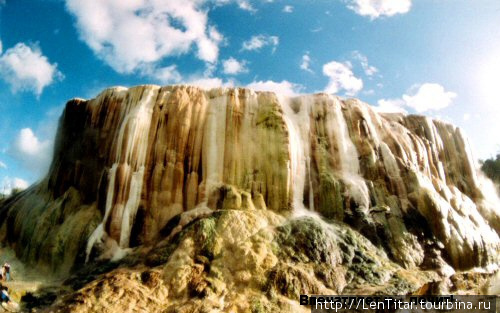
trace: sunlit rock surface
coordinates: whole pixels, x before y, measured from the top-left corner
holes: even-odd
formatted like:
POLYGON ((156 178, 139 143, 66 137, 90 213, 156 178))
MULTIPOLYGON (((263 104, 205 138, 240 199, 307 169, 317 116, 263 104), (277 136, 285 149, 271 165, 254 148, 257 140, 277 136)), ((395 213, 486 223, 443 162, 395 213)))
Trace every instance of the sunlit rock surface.
MULTIPOLYGON (((194 297, 210 297, 220 302, 212 307, 237 303, 238 293, 222 295, 220 290, 237 288, 250 306, 250 298, 272 311, 292 311, 289 301, 301 293, 377 292, 382 290, 409 293, 436 279, 433 275, 449 277, 457 270, 480 268, 493 271, 498 267, 500 242, 500 210, 498 197, 485 179, 477 173, 466 138, 457 127, 425 117, 396 114, 379 115, 359 100, 345 100, 326 94, 307 95, 291 98, 246 89, 226 88, 207 90, 186 86, 109 88, 92 100, 73 99, 69 102, 61 119, 52 166, 47 177, 38 184, 2 204, 0 238, 11 246, 24 261, 36 264, 63 276, 86 262, 126 259, 147 247, 150 256, 167 246, 170 250, 154 264, 151 274, 160 286, 157 297, 180 303, 194 297), (198 235, 211 246, 202 254, 198 235), (198 227, 213 229, 213 233, 201 235, 198 227), (279 305, 268 295, 279 295, 279 305)), ((135 268, 114 273, 123 280, 142 279, 135 268)), ((86 293, 97 292, 90 284, 86 293)), ((131 295, 147 291, 133 289, 131 295)))

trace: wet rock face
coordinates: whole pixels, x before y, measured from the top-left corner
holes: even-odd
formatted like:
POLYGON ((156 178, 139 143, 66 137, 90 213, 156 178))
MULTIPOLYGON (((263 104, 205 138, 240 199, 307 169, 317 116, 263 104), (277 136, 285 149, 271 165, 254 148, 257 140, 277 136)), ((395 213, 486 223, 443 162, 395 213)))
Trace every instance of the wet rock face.
MULTIPOLYGON (((500 220, 498 200, 485 192, 474 166, 467 142, 460 130, 450 125, 421 116, 379 115, 358 100, 344 100, 325 94, 310 95, 291 98, 243 89, 214 89, 207 91, 187 86, 140 86, 132 88, 114 88, 106 90, 93 100, 70 100, 61 119, 52 166, 46 179, 18 197, 4 202, 0 211, 3 223, 0 237, 10 243, 24 259, 48 265, 50 270, 70 271, 73 266, 103 254, 118 259, 128 247, 152 244, 171 233, 169 223, 181 213, 197 209, 258 211, 268 210, 285 215, 311 211, 356 231, 385 252, 390 259, 405 268, 438 267, 447 263, 456 269, 487 266, 498 263, 500 220), (440 262, 429 261, 429 255, 435 256, 440 262)), ((305 254, 289 255, 296 262, 310 260, 319 264, 337 264, 353 246, 348 240, 340 245, 325 241, 305 254)), ((306 248, 322 234, 302 231, 289 224, 282 231, 295 232, 302 242, 294 243, 279 235, 285 247, 299 244, 306 248)), ((279 284, 294 278, 281 275, 277 268, 274 276, 279 284)), ((352 271, 344 275, 359 275, 352 271)))

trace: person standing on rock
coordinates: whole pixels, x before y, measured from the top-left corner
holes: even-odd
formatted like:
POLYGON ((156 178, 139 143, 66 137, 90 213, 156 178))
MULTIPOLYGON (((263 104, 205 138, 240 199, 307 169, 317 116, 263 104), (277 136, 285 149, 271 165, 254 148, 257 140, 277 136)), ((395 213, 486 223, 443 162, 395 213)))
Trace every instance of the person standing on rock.
POLYGON ((4 280, 5 278, 5 281, 9 281, 11 280, 10 271, 10 264, 6 262, 5 262, 2 268, 2 275, 4 280))

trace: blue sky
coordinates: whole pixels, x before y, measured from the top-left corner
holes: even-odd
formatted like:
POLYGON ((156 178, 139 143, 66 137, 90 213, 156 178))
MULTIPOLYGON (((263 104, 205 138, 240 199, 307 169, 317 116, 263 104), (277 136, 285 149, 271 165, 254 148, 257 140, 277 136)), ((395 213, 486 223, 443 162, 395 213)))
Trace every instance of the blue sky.
POLYGON ((12 186, 24 187, 42 177, 49 165, 58 118, 67 100, 74 97, 90 98, 106 87, 119 85, 191 83, 207 87, 219 85, 244 86, 290 94, 324 92, 357 97, 383 111, 402 111, 427 115, 451 122, 465 130, 479 159, 494 155, 500 148, 500 1, 493 0, 246 0, 0 0, 0 192, 8 192, 12 186))

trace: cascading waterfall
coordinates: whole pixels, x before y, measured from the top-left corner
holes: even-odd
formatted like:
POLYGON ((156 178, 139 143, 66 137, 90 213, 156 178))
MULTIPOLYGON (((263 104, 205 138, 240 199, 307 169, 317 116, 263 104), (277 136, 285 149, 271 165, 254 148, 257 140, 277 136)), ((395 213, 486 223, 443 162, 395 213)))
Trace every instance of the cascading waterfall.
MULTIPOLYGON (((360 175, 360 170, 358 153, 356 148, 350 137, 348 128, 343 114, 340 99, 330 96, 331 101, 333 101, 333 109, 330 113, 330 123, 327 123, 327 128, 330 138, 335 138, 338 149, 341 168, 341 172, 342 178, 348 189, 348 194, 353 197, 359 206, 365 210, 369 208, 369 193, 365 182, 360 175)), ((369 120, 371 126, 371 120, 369 120)))
POLYGON ((304 191, 306 184, 306 179, 309 189, 309 209, 314 211, 313 193, 311 184, 310 173, 310 119, 311 99, 307 96, 292 99, 283 96, 278 98, 284 114, 284 119, 288 129, 289 133, 290 167, 290 183, 292 195, 292 204, 293 208, 296 212, 300 212, 306 210, 304 203, 304 191))
MULTIPOLYGON (((87 261, 95 243, 101 240, 107 231, 105 228, 110 215, 121 217, 115 227, 119 228, 119 238, 113 238, 119 242, 119 248, 125 248, 129 247, 131 228, 140 203, 140 198, 144 177, 144 168, 147 150, 148 135, 150 130, 152 114, 159 88, 140 90, 134 93, 130 93, 127 99, 126 108, 123 112, 123 116, 120 129, 116 140, 113 144, 115 151, 112 166, 108 176, 108 185, 105 209, 105 213, 102 221, 90 237, 87 246, 87 261), (118 197, 115 193, 115 186, 117 178, 117 174, 120 169, 122 170, 124 179, 128 180, 128 184, 120 184, 129 186, 128 190, 122 190, 121 192, 129 195, 124 199, 119 199, 123 202, 117 203, 118 197)), ((111 227, 115 226, 111 223, 111 227)))
POLYGON ((203 140, 204 148, 206 152, 202 155, 205 159, 205 166, 206 170, 204 179, 206 183, 206 190, 205 195, 208 195, 212 188, 221 182, 223 177, 226 124, 226 118, 228 97, 226 93, 209 100, 208 107, 207 120, 205 126, 205 132, 206 136, 203 140))
POLYGON ((91 235, 88 240, 86 251, 86 262, 88 262, 90 255, 92 249, 96 242, 102 239, 105 233, 104 226, 105 228, 105 221, 107 221, 111 210, 114 192, 116 176, 116 172, 118 164, 116 162, 111 168, 108 174, 108 187, 106 195, 105 214, 101 223, 97 227, 91 235))
MULTIPOLYGON (((288 97, 280 96, 279 101, 284 113, 284 119, 289 132, 290 156, 290 186, 293 194, 292 205, 297 214, 306 209, 314 211, 314 191, 311 178, 310 137, 310 126, 314 100, 313 96, 301 96, 292 99, 288 97), (309 208, 304 207, 304 190, 308 183, 309 196, 309 208)), ((334 144, 338 147, 341 176, 348 189, 348 194, 355 199, 359 206, 365 209, 369 209, 369 192, 365 181, 360 175, 360 169, 357 150, 351 138, 342 109, 342 102, 336 97, 328 95, 328 99, 333 106, 333 110, 328 111, 328 122, 326 126, 329 138, 334 138, 334 144)), ((374 143, 378 145, 380 140, 371 119, 369 112, 363 107, 361 111, 366 119, 368 129, 373 137, 374 143)), ((393 172, 399 171, 395 162, 388 164, 393 172)))
MULTIPOLYGON (((144 164, 147 150, 146 146, 155 96, 159 91, 148 89, 139 101, 133 100, 137 95, 130 95, 117 139, 113 145, 116 149, 115 158, 108 176, 108 189, 103 220, 88 240, 87 257, 95 243, 103 238, 104 233, 110 231, 105 229, 111 214, 116 221, 116 216, 120 217, 120 223, 111 224, 112 230, 119 229, 119 238, 114 238, 122 249, 129 247, 131 228, 139 205, 144 177, 144 164), (118 203, 114 188, 120 168, 128 182, 127 198, 118 203)), ((310 127, 312 111, 315 104, 313 96, 303 96, 292 98, 278 95, 278 100, 283 112, 283 118, 289 134, 289 151, 290 155, 288 185, 292 206, 296 214, 310 214, 304 211, 314 211, 314 190, 311 177, 311 158, 310 127), (308 208, 304 204, 304 192, 307 186, 308 192, 308 208)), ((209 97, 204 130, 203 149, 205 196, 215 187, 223 181, 227 106, 229 101, 227 91, 214 97, 209 97)), ((366 184, 359 174, 359 164, 356 148, 351 139, 341 108, 341 103, 338 98, 330 96, 328 98, 333 104, 333 110, 328 110, 329 122, 326 126, 330 138, 334 138, 339 152, 339 160, 342 170, 342 178, 348 189, 348 193, 363 207, 368 207, 368 192, 366 184)), ((205 198, 202 202, 207 203, 205 198)))

